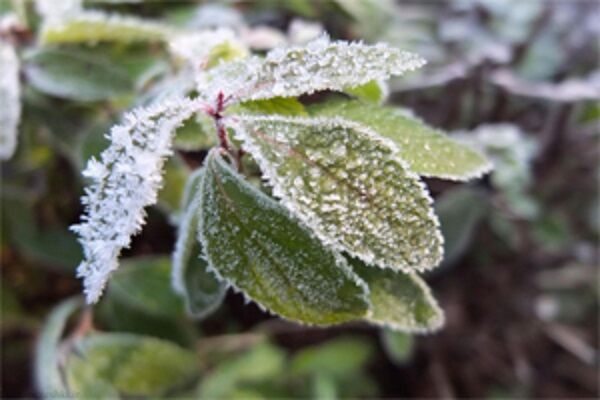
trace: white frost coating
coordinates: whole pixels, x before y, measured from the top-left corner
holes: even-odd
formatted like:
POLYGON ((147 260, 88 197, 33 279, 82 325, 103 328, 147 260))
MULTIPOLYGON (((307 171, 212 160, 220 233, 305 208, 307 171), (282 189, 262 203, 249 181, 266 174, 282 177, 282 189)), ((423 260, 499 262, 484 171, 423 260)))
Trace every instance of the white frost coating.
POLYGON ((246 50, 243 44, 237 40, 235 33, 231 29, 225 28, 219 28, 214 30, 210 30, 180 34, 173 38, 169 43, 169 49, 172 54, 202 69, 208 61, 212 50, 217 46, 229 43, 233 47, 244 53, 246 50))
POLYGON ((15 150, 17 141, 18 128, 21 112, 19 75, 19 61, 14 47, 9 43, 0 39, 0 160, 8 160, 13 154, 15 150))
POLYGON ((368 264, 410 272, 428 270, 438 265, 443 255, 443 238, 439 229, 439 222, 431 206, 432 201, 425 186, 400 157, 399 151, 393 142, 356 123, 337 118, 310 118, 238 115, 227 121, 246 151, 250 152, 261 167, 265 177, 273 188, 273 192, 291 212, 311 229, 323 243, 339 251, 344 251, 368 264))
POLYGON ((122 124, 113 127, 108 135, 112 143, 101 155, 101 160, 91 159, 82 174, 93 181, 92 185, 86 188, 82 202, 86 207, 87 214, 82 217, 82 222, 70 228, 79 235, 84 252, 84 259, 77 269, 78 276, 84 278, 84 290, 88 303, 95 303, 99 298, 111 273, 118 267, 118 257, 122 249, 130 245, 132 235, 138 232, 144 223, 146 206, 156 203, 157 193, 161 186, 162 180, 161 173, 165 158, 171 154, 171 144, 174 132, 178 126, 199 108, 198 102, 187 99, 175 98, 141 109, 137 109, 125 115, 122 124))
POLYGON ((330 41, 327 36, 322 36, 306 45, 276 48, 269 52, 265 58, 251 57, 237 63, 225 65, 200 82, 206 85, 207 94, 212 98, 222 89, 226 95, 230 95, 240 100, 256 100, 282 96, 293 97, 318 91, 329 90, 343 91, 344 88, 362 85, 374 79, 385 79, 419 68, 426 63, 419 55, 393 48, 385 44, 367 45, 360 42, 330 41))

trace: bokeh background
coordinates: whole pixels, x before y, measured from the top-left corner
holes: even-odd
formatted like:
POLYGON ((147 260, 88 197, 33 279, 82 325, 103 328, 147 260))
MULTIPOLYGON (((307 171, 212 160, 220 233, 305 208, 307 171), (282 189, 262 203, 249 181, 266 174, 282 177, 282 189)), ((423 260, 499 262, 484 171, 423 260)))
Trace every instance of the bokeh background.
MULTIPOLYGON (((384 41, 421 55, 429 61, 424 69, 390 82, 389 103, 409 108, 431 124, 486 152, 496 165, 493 173, 468 185, 429 179, 446 240, 446 258, 442 266, 425 276, 446 314, 446 326, 435 334, 414 336, 395 334, 359 324, 323 329, 298 326, 262 312, 239 295, 230 292, 222 308, 199 324, 180 317, 150 314, 117 289, 110 291, 93 318, 97 330, 139 332, 196 348, 199 357, 213 363, 202 372, 202 394, 208 398, 289 397, 340 398, 355 397, 598 398, 599 209, 600 37, 600 2, 593 0, 491 0, 397 1, 390 0, 266 1, 238 2, 149 1, 132 4, 101 2, 97 7, 201 27, 213 24, 243 27, 257 48, 267 48, 289 37, 325 29, 333 38, 384 41), (216 348, 226 350, 216 357, 210 352, 216 348)), ((2 164, 2 212, 1 269, 2 275, 2 397, 37 397, 33 370, 36 340, 52 307, 81 291, 73 272, 80 257, 79 245, 66 228, 79 219, 82 182, 79 173, 84 161, 104 146, 102 134, 133 101, 131 97, 108 103, 80 103, 48 96, 26 86, 19 147, 15 158, 2 164)), ((163 209, 179 200, 164 198, 164 205, 150 210, 149 222, 125 256, 163 255, 166 264, 174 241, 174 229, 163 209)), ((152 285, 157 276, 130 276, 136 285, 152 285)), ((203 152, 188 152, 181 159, 193 164, 203 157, 203 152)), ((148 59, 128 58, 133 71, 148 59)), ((36 40, 31 32, 22 32, 26 44, 36 40)), ((139 49, 123 48, 117 51, 139 54, 139 49)), ((106 49, 97 45, 94 51, 103 56, 106 49)))

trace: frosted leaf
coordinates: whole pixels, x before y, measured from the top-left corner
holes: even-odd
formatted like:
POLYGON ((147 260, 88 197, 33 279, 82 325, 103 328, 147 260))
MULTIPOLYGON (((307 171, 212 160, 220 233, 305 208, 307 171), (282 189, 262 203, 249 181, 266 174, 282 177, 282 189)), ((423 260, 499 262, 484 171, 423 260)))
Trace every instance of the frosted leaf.
POLYGON ((293 214, 309 226, 324 243, 362 259, 367 263, 406 271, 425 270, 435 267, 440 261, 443 253, 438 221, 431 207, 432 201, 424 185, 415 174, 409 171, 393 143, 361 125, 340 119, 282 117, 278 116, 238 116, 231 122, 244 148, 253 155, 273 188, 273 192, 293 214))
POLYGON ((0 160, 7 160, 12 156, 16 148, 18 131, 18 126, 21 114, 20 86, 19 73, 19 60, 14 47, 11 43, 0 39, 0 160))
POLYGON ((305 45, 277 48, 269 52, 264 59, 252 57, 237 63, 242 65, 226 66, 221 70, 217 69, 208 79, 214 88, 209 88, 211 93, 216 94, 219 86, 226 85, 230 79, 235 79, 236 84, 228 87, 224 94, 233 96, 242 100, 254 100, 281 96, 292 97, 324 90, 342 91, 347 87, 359 86, 373 80, 386 79, 421 67, 426 62, 415 54, 396 49, 384 44, 368 45, 358 42, 330 41, 325 35, 305 45))
POLYGON ((208 268, 208 263, 201 257, 201 250, 197 235, 198 221, 201 204, 200 194, 198 188, 204 171, 200 168, 189 177, 182 200, 183 217, 179 224, 175 249, 173 254, 172 279, 173 290, 184 298, 188 314, 195 318, 204 318, 215 310, 220 305, 226 294, 227 285, 219 281, 208 268))
POLYGON ((135 110, 126 114, 122 123, 113 127, 108 135, 112 143, 101 155, 99 160, 92 159, 83 173, 94 181, 86 189, 82 202, 86 208, 86 214, 82 218, 82 222, 71 229, 79 234, 84 253, 84 259, 77 269, 78 276, 84 278, 84 290, 88 303, 95 303, 99 298, 110 275, 118 266, 118 259, 121 249, 129 246, 132 235, 140 230, 145 218, 144 207, 156 203, 162 180, 161 173, 165 157, 171 155, 171 144, 173 133, 181 123, 197 110, 198 106, 197 102, 186 99, 171 99, 158 104, 135 110))
POLYGON ((200 239, 210 265, 219 275, 260 305, 288 319, 311 324, 334 324, 362 317, 367 313, 368 305, 366 300, 367 290, 362 281, 350 269, 344 258, 327 248, 304 227, 294 220, 284 207, 254 187, 231 169, 214 149, 207 158, 205 175, 201 183, 202 204, 200 216, 200 239))
POLYGON ((232 30, 225 28, 219 28, 219 29, 187 33, 178 35, 169 42, 169 49, 171 53, 193 65, 197 68, 205 69, 213 58, 215 49, 227 47, 228 51, 233 52, 238 57, 242 57, 247 55, 248 51, 244 45, 237 39, 235 34, 232 30))
POLYGON ((372 323, 391 328, 397 331, 410 332, 430 332, 441 328, 444 322, 444 314, 433 297, 430 289, 424 281, 416 274, 405 274, 383 269, 368 267, 359 260, 351 258, 350 263, 354 270, 368 284, 370 292, 371 314, 365 319, 372 323))
POLYGON ((492 165, 483 154, 454 140, 440 131, 428 126, 421 120, 405 110, 391 107, 383 107, 359 101, 332 101, 313 106, 310 111, 315 116, 339 117, 362 124, 372 129, 381 135, 393 141, 397 146, 401 156, 409 165, 411 170, 423 176, 457 180, 463 181, 481 176, 491 170, 492 165))
POLYGON ((40 38, 43 43, 69 43, 110 41, 125 42, 148 41, 161 41, 174 33, 173 29, 158 22, 145 20, 139 18, 112 13, 92 10, 87 10, 67 15, 61 19, 52 18, 45 20, 40 33, 40 38))

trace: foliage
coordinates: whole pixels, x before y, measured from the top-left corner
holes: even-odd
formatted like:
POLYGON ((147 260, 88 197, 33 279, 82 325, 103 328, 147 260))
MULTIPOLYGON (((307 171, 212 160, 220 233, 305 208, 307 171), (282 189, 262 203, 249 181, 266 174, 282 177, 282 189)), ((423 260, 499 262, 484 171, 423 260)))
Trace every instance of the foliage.
MULTIPOLYGON (((529 337, 560 344, 569 335, 551 325, 560 320, 578 325, 597 300, 589 274, 596 260, 590 247, 598 235, 596 192, 588 188, 596 118, 597 79, 587 64, 571 65, 570 59, 586 57, 584 34, 590 17, 574 6, 485 1, 418 4, 390 1, 259 1, 232 5, 114 0, 29 0, 0 3, 0 152, 2 171, 3 336, 18 343, 7 350, 7 359, 23 351, 40 328, 35 376, 42 397, 180 397, 223 398, 435 396, 440 381, 449 395, 485 397, 480 380, 493 375, 473 351, 473 367, 447 368, 447 362, 462 357, 453 338, 485 337, 491 359, 502 359, 495 344, 513 356, 530 353, 529 337), (87 306, 78 298, 61 303, 42 326, 40 319, 52 304, 81 290, 75 276, 82 278, 87 306), (514 335, 523 308, 531 311, 522 325, 548 334, 514 335), (425 340, 413 335, 440 330, 446 328, 425 340), (309 327, 346 324, 326 331, 309 327)), ((539 396, 520 363, 517 388, 505 396, 539 396)), ((578 341, 576 356, 589 363, 592 352, 578 341)), ((512 371, 503 371, 502 383, 511 382, 512 371)))

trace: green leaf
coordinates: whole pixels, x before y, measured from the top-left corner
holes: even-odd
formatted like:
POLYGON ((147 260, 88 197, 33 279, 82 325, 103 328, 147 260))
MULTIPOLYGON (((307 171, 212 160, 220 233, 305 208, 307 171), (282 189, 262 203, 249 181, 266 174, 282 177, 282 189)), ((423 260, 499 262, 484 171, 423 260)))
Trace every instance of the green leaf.
POLYGON ((164 256, 148 256, 124 260, 120 269, 114 273, 113 277, 109 284, 109 296, 113 296, 126 303, 150 315, 161 317, 174 317, 183 315, 183 302, 170 287, 171 260, 164 256))
POLYGON ((42 48, 28 53, 25 57, 24 71, 28 83, 36 89, 46 94, 62 98, 80 101, 92 101, 105 100, 131 92, 134 87, 134 81, 125 70, 114 64, 110 64, 103 59, 95 56, 89 52, 82 51, 47 48, 42 48))
POLYGON ((393 141, 398 147, 400 157, 408 163, 411 170, 423 176, 441 178, 462 181, 478 177, 490 171, 491 165, 484 156, 470 147, 460 144, 438 130, 430 127, 406 110, 389 107, 383 107, 359 101, 332 101, 312 106, 309 111, 315 116, 338 117, 361 124, 370 128, 379 134, 393 141))
POLYGON ((186 151, 196 151, 210 148, 217 145, 218 142, 213 120, 202 113, 198 113, 195 118, 192 118, 186 121, 176 132, 173 145, 175 148, 186 151))
POLYGON ((199 389, 199 398, 206 399, 230 399, 235 389, 239 390, 241 385, 254 382, 269 381, 282 372, 285 360, 285 353, 276 347, 268 343, 263 343, 255 346, 243 354, 232 359, 229 359, 219 364, 211 373, 204 377, 201 385, 199 389))
POLYGON ((335 380, 328 376, 317 373, 312 376, 312 398, 320 400, 334 400, 339 398, 337 391, 337 386, 335 380))
POLYGON ((169 342, 148 337, 128 334, 96 334, 77 341, 75 349, 68 358, 66 376, 71 390, 79 398, 97 397, 99 392, 104 393, 110 388, 124 396, 160 396, 182 388, 194 382, 198 377, 198 362, 195 354, 169 342))
POLYGON ((161 208, 170 213, 174 212, 179 208, 179 204, 184 190, 185 184, 190 174, 190 170, 183 159, 179 156, 176 155, 167 159, 164 166, 164 176, 163 174, 164 184, 158 194, 158 204, 161 208))
POLYGON ((350 263, 358 275, 368 284, 370 293, 371 311, 366 320, 372 323, 403 332, 428 332, 438 330, 444 323, 444 316, 426 283, 418 275, 401 273, 390 270, 367 266, 358 259, 349 259, 350 263))
POLYGON ((410 334, 402 332, 398 332, 390 329, 382 329, 380 332, 380 338, 387 356, 397 365, 402 365, 409 361, 414 349, 414 336, 410 334))
POLYGON ((53 309, 51 313, 47 319, 41 332, 36 346, 35 361, 35 374, 37 389, 44 398, 51 398, 67 396, 69 392, 62 377, 59 345, 67 322, 69 318, 83 303, 81 298, 77 297, 65 300, 53 309))
POLYGON ((155 337, 173 342, 185 347, 193 347, 198 337, 197 330, 193 323, 181 313, 168 317, 151 314, 141 309, 135 304, 129 302, 129 299, 123 299, 110 294, 110 290, 99 304, 96 315, 100 323, 109 330, 117 332, 138 334, 155 337))
POLYGON ((476 227, 478 223, 484 216, 488 208, 485 197, 480 192, 472 188, 466 187, 455 189, 443 195, 436 203, 436 211, 439 217, 444 241, 445 256, 443 262, 444 265, 450 265, 456 262, 467 249, 471 241, 476 227))
POLYGON ((371 81, 359 86, 347 88, 343 91, 363 101, 376 104, 380 104, 384 102, 387 96, 388 89, 385 83, 381 81, 375 80, 371 81))
POLYGON ((290 116, 309 116, 304 106, 296 98, 288 97, 276 97, 269 99, 257 100, 244 102, 238 105, 235 105, 230 108, 229 113, 234 114, 238 113, 259 114, 267 114, 265 115, 276 114, 290 116))
POLYGON ((199 169, 189 177, 182 203, 182 209, 185 211, 179 225, 177 240, 173 256, 172 285, 175 291, 183 297, 189 315, 199 319, 204 318, 216 310, 224 299, 227 289, 227 285, 216 278, 214 273, 208 269, 208 262, 199 256, 202 254, 197 232, 201 201, 198 186, 203 176, 203 169, 199 169))
POLYGON ((96 43, 104 41, 129 43, 143 41, 153 42, 165 40, 174 31, 167 26, 156 22, 115 14, 109 14, 99 11, 84 11, 66 19, 58 21, 46 21, 41 30, 40 37, 41 44, 90 43, 96 43))
POLYGON ((21 201, 2 199, 2 219, 7 222, 8 240, 27 259, 53 267, 57 267, 64 271, 72 272, 82 257, 81 247, 76 238, 66 227, 55 225, 40 226, 35 220, 35 216, 33 212, 33 205, 28 205, 21 201))
POLYGON ((332 377, 341 378, 351 376, 361 371, 364 366, 373 356, 374 350, 369 341, 358 337, 343 337, 331 340, 325 343, 305 348, 294 355, 291 364, 291 369, 294 374, 320 374, 332 377))
POLYGON ((324 243, 345 251, 370 263, 409 272, 434 268, 442 258, 442 240, 437 221, 431 206, 432 201, 423 183, 406 168, 393 145, 363 126, 339 119, 314 119, 273 116, 237 116, 237 135, 246 150, 252 154, 269 182, 274 188, 273 192, 293 214, 313 230, 324 243))
POLYGON ((200 216, 200 237, 211 268, 260 305, 288 319, 313 324, 333 324, 359 318, 368 310, 363 283, 350 270, 342 257, 328 249, 305 228, 297 223, 282 206, 254 187, 231 169, 215 150, 210 153, 206 162, 206 171, 201 183, 202 205, 200 216))

